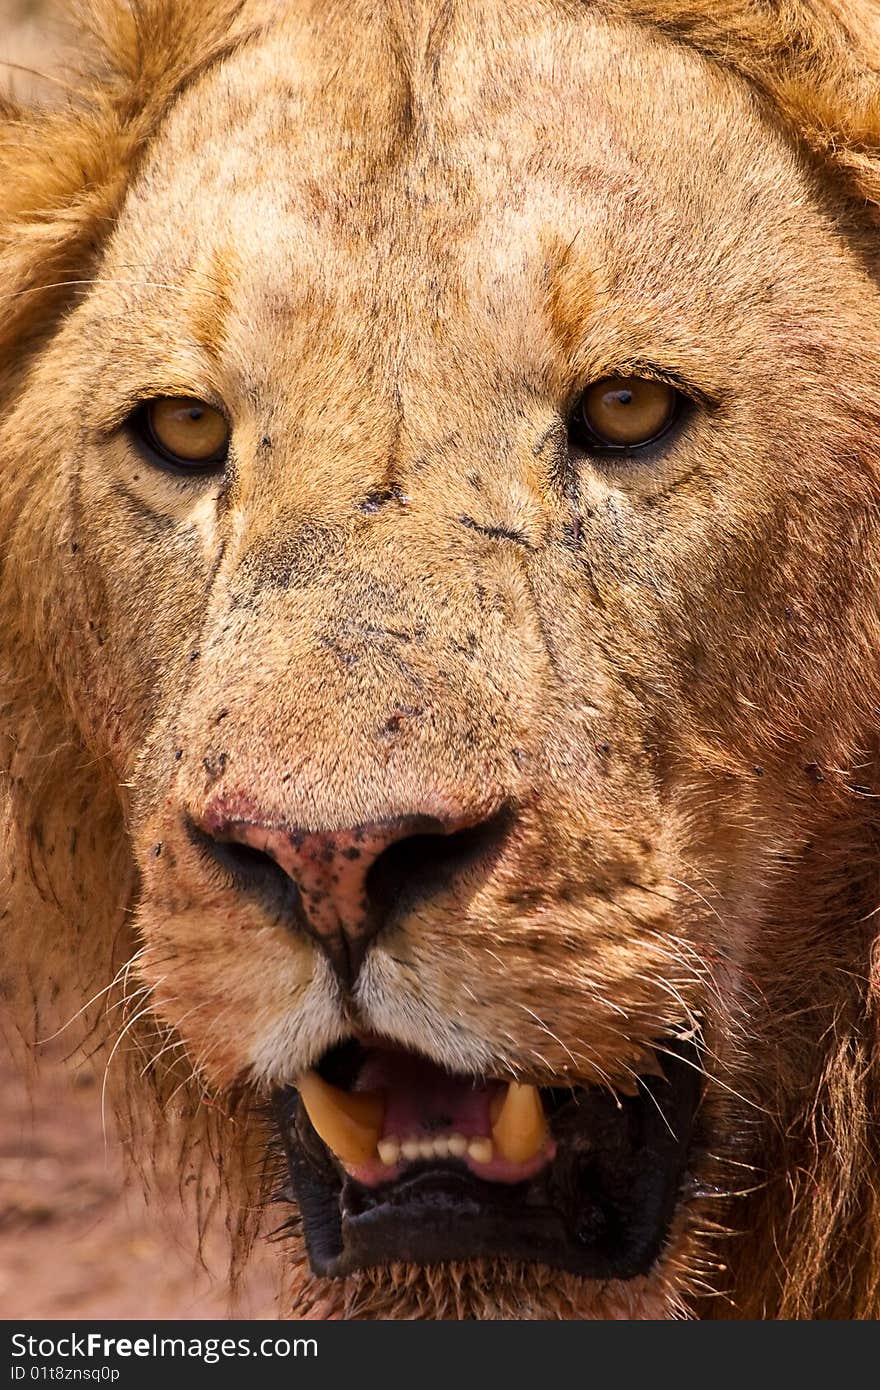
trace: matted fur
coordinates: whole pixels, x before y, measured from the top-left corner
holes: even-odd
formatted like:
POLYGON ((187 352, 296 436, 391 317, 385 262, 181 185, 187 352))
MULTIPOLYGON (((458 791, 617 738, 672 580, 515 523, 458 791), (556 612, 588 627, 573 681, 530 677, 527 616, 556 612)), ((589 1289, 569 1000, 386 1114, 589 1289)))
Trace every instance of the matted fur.
MULTIPOLYGON (((241 1259, 258 1224, 268 1136, 258 1107, 294 1055, 303 1066, 344 1031, 319 965, 242 911, 248 945, 222 940, 223 890, 197 881, 163 804, 194 806, 203 765, 220 794, 271 800, 290 759, 301 768, 313 819, 329 815, 315 768, 327 747, 350 772, 336 799, 363 817, 384 796, 418 797, 421 765, 474 805, 510 780, 498 751, 516 741, 547 819, 522 811, 523 855, 492 902, 447 939, 439 918, 412 929, 401 979, 384 958, 368 976, 369 1003, 402 1042, 546 1081, 563 1076, 621 1078, 660 1032, 701 1018, 706 1035, 708 1153, 655 1276, 599 1290, 547 1271, 488 1264, 421 1272, 398 1265, 332 1285, 309 1276, 295 1229, 287 1243, 285 1309, 296 1315, 434 1317, 658 1316, 876 1317, 880 1311, 878 660, 880 357, 875 227, 880 191, 878 64, 870 5, 612 0, 502 5, 400 0, 381 8, 294 0, 287 6, 218 0, 95 0, 83 8, 88 60, 65 101, 46 111, 5 108, 0 133, 0 458, 0 723, 5 973, 29 1032, 40 1038, 80 1009, 85 1051, 97 1050, 136 1163, 145 1174, 170 1151, 201 1221, 227 1219, 241 1259), (725 118, 764 177, 760 195, 785 213, 764 236, 765 278, 741 250, 749 164, 731 142, 729 199, 701 180, 699 141, 674 164, 681 126, 649 131, 631 99, 631 143, 645 161, 654 144, 671 183, 728 242, 680 270, 696 303, 748 306, 740 345, 747 391, 766 393, 766 415, 744 415, 734 491, 710 467, 707 491, 620 484, 621 504, 512 484, 491 439, 505 434, 511 457, 531 459, 542 416, 534 380, 506 413, 498 342, 513 361, 536 332, 502 297, 525 223, 512 213, 504 238, 479 242, 497 271, 456 296, 427 280, 422 296, 460 348, 441 378, 411 305, 377 312, 376 359, 410 392, 396 431, 369 398, 369 373, 346 375, 359 347, 331 300, 304 309, 280 274, 253 319, 236 296, 250 269, 233 247, 163 275, 143 271, 165 219, 184 205, 175 177, 211 157, 204 130, 228 122, 231 163, 250 112, 243 94, 294 40, 325 53, 337 87, 311 93, 323 116, 393 143, 338 192, 326 172, 307 188, 311 213, 346 239, 349 194, 378 244, 387 234, 378 194, 404 159, 428 209, 454 186, 431 253, 442 267, 481 189, 454 187, 464 154, 425 135, 439 121, 429 74, 494 37, 501 76, 518 96, 517 37, 543 59, 580 24, 611 25, 624 77, 661 59, 725 118), (120 376, 182 302, 195 342, 248 368, 248 342, 270 352, 250 382, 250 450, 277 436, 292 460, 299 445, 265 361, 288 375, 333 507, 299 475, 260 513, 246 468, 217 512, 246 519, 220 543, 204 510, 186 516, 189 549, 141 529, 103 487, 82 353, 95 353, 96 389, 120 376), (467 559, 441 528, 420 548, 401 501, 417 474, 469 450, 498 509, 561 574, 519 572, 480 558, 504 617, 467 610, 467 559), (410 657, 418 680, 439 692, 432 725, 374 762, 359 743, 339 744, 333 706, 364 722, 387 689, 418 685, 377 638, 378 600, 363 576, 400 585, 403 619, 430 639, 410 657), (375 501, 394 460, 401 534, 350 530, 335 468, 375 501), (310 647, 318 619, 303 598, 320 568, 324 603, 375 615, 362 632, 348 619, 310 647), (260 978, 289 980, 291 1005, 263 1002, 243 954, 265 949, 260 978), (270 661, 277 632, 301 658, 288 698, 270 661), (574 578, 555 557, 562 532, 574 553, 586 534, 592 548, 574 578), (413 594, 426 569, 438 578, 438 617, 413 594), (532 602, 537 618, 510 643, 497 634, 532 602), (360 89, 359 24, 371 42, 370 94, 360 89), (340 430, 328 432, 318 405, 328 381, 340 430), (221 761, 201 710, 229 730, 221 761), (503 401, 488 422, 473 378, 503 401), (284 699, 309 731, 292 744, 284 699), (263 633, 259 665, 240 612, 263 633), (704 524, 719 494, 731 517, 704 524), (400 1012, 401 980, 420 1015, 400 1012), (639 524, 643 542, 628 552, 626 528, 639 524), (764 491, 776 463, 792 477, 764 491)), ((577 230, 564 251, 548 237, 549 315, 559 342, 571 341, 597 287, 580 263, 577 230)), ((729 379, 703 344, 698 366, 721 414, 729 379)), ((351 256, 350 320, 380 292, 351 256)), ((485 134, 468 145, 468 160, 504 128, 486 80, 485 134)), ((388 254, 418 232, 398 206, 388 254)), ((211 224, 210 178, 191 211, 211 224)), ((166 383, 157 349, 139 381, 166 383)), ((165 497, 171 531, 185 503, 165 497)))

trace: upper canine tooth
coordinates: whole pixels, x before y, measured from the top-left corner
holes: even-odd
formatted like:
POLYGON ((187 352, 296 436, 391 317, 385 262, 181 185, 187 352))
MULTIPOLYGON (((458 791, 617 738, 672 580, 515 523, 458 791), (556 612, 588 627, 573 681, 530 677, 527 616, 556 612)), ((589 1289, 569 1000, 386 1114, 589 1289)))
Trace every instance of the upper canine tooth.
POLYGON ((346 1092, 329 1085, 313 1070, 299 1076, 296 1086, 314 1129, 327 1146, 345 1163, 360 1164, 375 1158, 383 1123, 385 1103, 382 1092, 346 1092))
POLYGON ((492 1137, 499 1155, 506 1160, 517 1163, 523 1163, 535 1156, 542 1149, 547 1137, 547 1125, 540 1094, 534 1085, 511 1082, 501 1107, 492 1125, 492 1137))

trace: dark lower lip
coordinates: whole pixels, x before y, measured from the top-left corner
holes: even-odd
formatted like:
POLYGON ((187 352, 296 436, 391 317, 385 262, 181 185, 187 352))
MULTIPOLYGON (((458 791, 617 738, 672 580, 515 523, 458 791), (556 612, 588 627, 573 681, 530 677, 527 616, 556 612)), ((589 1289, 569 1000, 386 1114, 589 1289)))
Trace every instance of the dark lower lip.
POLYGON ((454 1159, 411 1165, 397 1180, 375 1187, 365 1187, 341 1171, 316 1134, 292 1089, 278 1093, 274 1106, 300 1211, 311 1268, 319 1276, 340 1277, 361 1269, 402 1261, 422 1266, 487 1257, 536 1262, 590 1279, 630 1279, 650 1272, 663 1248, 685 1179, 701 1088, 698 1048, 692 1043, 663 1043, 664 1078, 643 1078, 639 1097, 618 1099, 597 1087, 552 1094, 551 1128, 557 1145, 555 1159, 531 1181, 511 1185, 481 1180, 454 1159))

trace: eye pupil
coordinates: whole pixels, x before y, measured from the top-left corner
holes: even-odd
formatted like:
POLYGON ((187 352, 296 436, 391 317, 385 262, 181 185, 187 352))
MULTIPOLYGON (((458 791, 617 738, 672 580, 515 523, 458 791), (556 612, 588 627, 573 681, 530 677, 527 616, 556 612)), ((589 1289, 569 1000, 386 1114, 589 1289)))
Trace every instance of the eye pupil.
POLYGON ((679 394, 666 383, 648 378, 632 377, 607 377, 594 382, 581 396, 571 421, 572 442, 579 447, 595 452, 636 449, 656 440, 665 433, 675 419, 680 399, 679 394))

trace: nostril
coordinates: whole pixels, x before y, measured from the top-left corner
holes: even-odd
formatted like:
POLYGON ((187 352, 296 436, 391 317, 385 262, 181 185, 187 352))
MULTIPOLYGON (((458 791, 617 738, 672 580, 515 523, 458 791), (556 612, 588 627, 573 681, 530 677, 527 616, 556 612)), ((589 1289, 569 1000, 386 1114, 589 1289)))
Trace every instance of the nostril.
POLYGON ((508 833, 510 822, 508 811, 503 810, 490 818, 473 826, 445 834, 415 834, 396 841, 381 853, 369 868, 365 882, 365 892, 369 906, 379 920, 388 920, 394 912, 410 907, 420 900, 448 890, 478 874, 482 876, 495 860, 508 833))
POLYGON ((372 941, 385 925, 395 921, 416 903, 453 889, 466 894, 484 881, 514 822, 508 807, 479 822, 469 824, 465 813, 443 819, 422 813, 365 823, 348 828, 308 829, 255 821, 232 821, 210 812, 201 823, 186 819, 186 831, 201 861, 219 888, 231 889, 258 902, 280 923, 313 938, 346 988, 351 988, 372 941))
POLYGON ((216 838, 190 822, 186 828, 204 863, 221 872, 226 884, 256 899, 272 912, 296 915, 299 904, 299 893, 296 885, 270 853, 238 840, 216 838))

